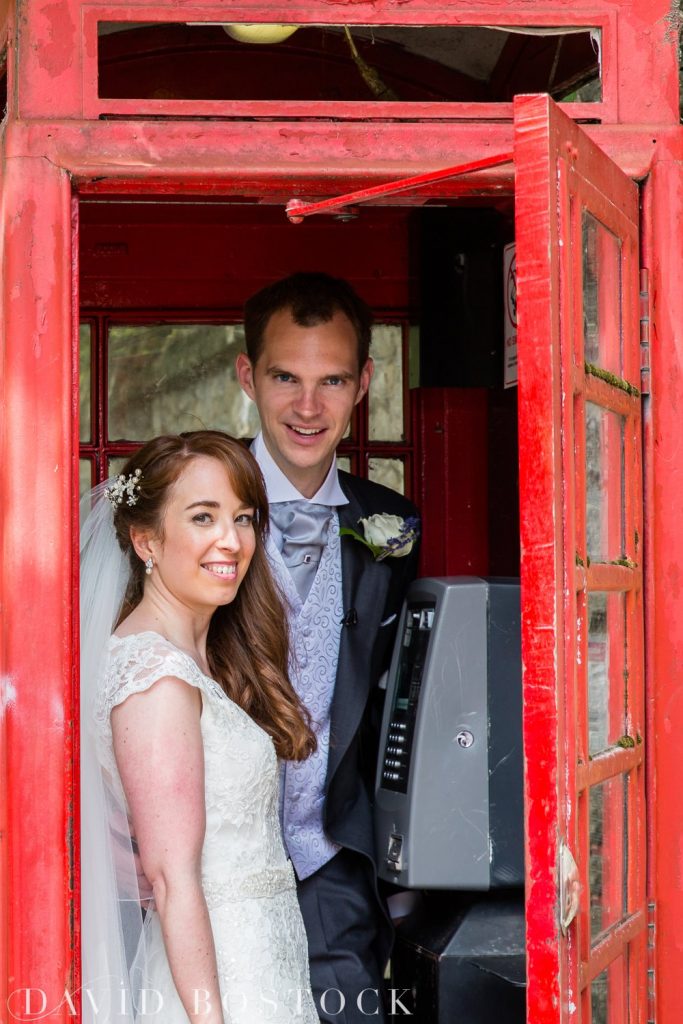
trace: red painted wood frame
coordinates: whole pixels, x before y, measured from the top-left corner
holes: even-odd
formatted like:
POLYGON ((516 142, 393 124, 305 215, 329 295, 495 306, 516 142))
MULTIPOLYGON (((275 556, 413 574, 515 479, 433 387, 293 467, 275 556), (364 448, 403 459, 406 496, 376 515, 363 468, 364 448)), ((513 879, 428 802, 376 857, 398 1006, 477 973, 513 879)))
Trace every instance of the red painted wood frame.
MULTIPOLYGON (((372 100, 365 101, 227 100, 129 99, 103 98, 98 96, 98 23, 103 22, 162 24, 193 22, 221 24, 225 19, 225 8, 207 6, 190 15, 187 11, 145 3, 120 5, 105 4, 83 7, 83 40, 81 96, 83 117, 95 119, 102 116, 175 116, 280 117, 391 118, 396 116, 397 103, 372 100)), ((601 73, 603 101, 595 103, 573 103, 566 105, 572 117, 611 122, 617 121, 617 25, 615 11, 592 5, 583 11, 573 4, 570 9, 536 9, 530 19, 537 28, 572 28, 598 29, 601 41, 601 73)), ((390 16, 373 14, 353 18, 353 6, 336 5, 314 13, 303 10, 297 17, 290 6, 286 11, 271 10, 265 19, 262 10, 256 18, 246 5, 230 8, 230 22, 286 22, 307 25, 369 24, 399 26, 425 26, 431 24, 463 26, 492 26, 492 10, 464 10, 442 4, 436 22, 412 5, 396 6, 390 16)), ((497 119, 512 116, 512 104, 471 102, 409 102, 400 104, 402 117, 425 118, 497 119)), ((501 8, 495 11, 495 25, 502 28, 520 26, 519 13, 501 8)))
MULTIPOLYGON (((78 646, 74 635, 79 595, 74 563, 77 480, 77 359, 78 261, 70 236, 72 186, 91 192, 120 191, 139 194, 205 192, 289 197, 297 180, 305 181, 307 194, 328 194, 341 181, 352 187, 395 176, 397 158, 416 172, 426 162, 437 167, 444 150, 471 161, 497 141, 503 151, 511 145, 508 125, 472 126, 466 133, 447 125, 391 125, 392 159, 385 166, 377 156, 377 141, 364 125, 354 125, 341 137, 339 128, 313 124, 292 126, 292 137, 304 141, 304 155, 290 147, 290 130, 264 122, 236 132, 228 125, 214 123, 191 127, 192 147, 188 147, 188 127, 181 124, 123 124, 119 122, 28 124, 11 121, 5 126, 2 201, 3 416, 0 485, 3 500, 1 580, 3 599, 3 642, 0 652, 5 704, 6 773, 3 794, 8 829, 0 849, 4 882, 1 930, 5 969, 0 976, 2 1006, 8 990, 37 983, 48 992, 51 1007, 79 980, 77 847, 79 834, 75 779, 78 646), (349 161, 347 148, 352 137, 354 157, 349 161), (265 168, 262 153, 272 154, 265 168)), ((606 130, 604 141, 642 174, 651 150, 650 136, 624 137, 606 130)), ((487 182, 489 193, 511 188, 511 175, 507 173, 487 182)), ((45 1019, 65 1022, 74 1018, 64 1003, 45 1019)))
MULTIPOLYGON (((311 24, 502 26, 597 26, 603 31, 602 70, 604 101, 599 104, 576 104, 569 108, 572 116, 601 119, 604 123, 676 123, 679 117, 676 84, 676 48, 671 33, 669 0, 577 0, 569 6, 545 1, 513 6, 500 0, 413 0, 385 0, 380 4, 351 0, 331 4, 325 0, 283 0, 265 9, 262 0, 245 0, 229 6, 232 22, 266 21, 311 24)), ((28 0, 22 10, 21 59, 17 65, 17 97, 12 95, 10 114, 24 118, 78 118, 115 112, 111 103, 97 99, 96 21, 171 22, 224 23, 227 9, 219 4, 184 4, 182 10, 168 2, 110 3, 95 6, 82 0, 64 0, 57 13, 52 0, 28 0)), ((147 101, 144 108, 151 115, 238 116, 310 117, 313 112, 308 104, 296 114, 295 105, 275 102, 255 108, 202 105, 201 111, 186 103, 175 107, 147 101)), ((409 115, 400 116, 474 119, 511 117, 510 104, 432 104, 415 104, 409 115)), ((317 104, 315 116, 325 118, 396 118, 396 104, 372 102, 352 104, 317 104)), ((144 112, 141 102, 116 101, 116 115, 140 117, 144 112)))
MULTIPOLYGON (((69 172, 40 159, 5 163, 2 179, 2 348, 2 422, 0 430, 0 490, 3 514, 0 518, 2 619, 0 670, 3 694, 3 816, 7 825, 0 846, 2 856, 0 1014, 25 1014, 26 998, 35 1010, 50 1009, 60 1001, 66 987, 73 991, 79 971, 78 871, 79 813, 78 784, 78 638, 77 634, 78 568, 73 552, 78 550, 76 451, 78 338, 73 299, 77 254, 72 237, 73 200, 69 172), (30 986, 37 990, 29 996, 16 990, 30 986), (43 1005, 41 989, 51 1003, 43 1005)), ((69 1009, 65 1007, 45 1020, 69 1020, 69 1009)))
MULTIPOLYGON (((515 178, 519 332, 519 426, 523 617, 528 1019, 536 1024, 555 1024, 573 1018, 580 1003, 580 1021, 591 1021, 593 1004, 605 999, 609 1023, 646 1020, 646 914, 642 508, 638 235, 638 189, 548 97, 519 97, 515 102, 515 178), (605 602, 603 674, 607 692, 591 693, 589 636, 590 594, 605 602), (597 440, 589 453, 586 436, 587 407, 598 413, 597 440), (598 717, 606 704, 604 736, 591 741, 591 717, 598 717), (576 908, 563 922, 573 885, 576 908), (568 855, 573 872, 563 884, 562 869, 568 855), (606 971, 602 992, 590 987, 606 971)), ((287 211, 296 220, 367 201, 363 190, 317 203, 289 202, 287 211)), ((370 190, 371 198, 423 187, 474 169, 457 167, 370 190)))
POLYGON ((636 187, 545 97, 519 97, 515 102, 515 143, 519 350, 520 488, 522 557, 529 1019, 536 1024, 574 1020, 591 1021, 592 981, 606 969, 607 1022, 646 1020, 646 946, 641 422, 638 284, 638 196, 636 187), (596 700, 605 702, 608 738, 602 751, 589 746, 589 602, 601 599, 590 595, 606 595, 607 625, 604 653, 609 691, 596 700), (579 911, 563 936, 558 922, 561 846, 567 845, 579 866, 579 911), (595 356, 584 338, 584 320, 588 316, 585 223, 596 225, 598 350, 595 356), (598 482, 600 496, 599 551, 591 561, 586 489, 595 491, 595 456, 602 460, 598 482), (598 412, 597 447, 587 454, 586 403, 598 412), (595 886, 602 875, 600 925, 591 924, 595 886), (590 869, 597 858, 591 842, 600 844, 597 879, 590 869), (614 602, 622 606, 616 615, 609 612, 614 602), (595 825, 602 804, 601 828, 595 825))
MULTIPOLYGON (((76 384, 70 310, 77 307, 78 294, 70 295, 73 261, 68 227, 70 186, 99 193, 226 193, 269 196, 317 196, 467 160, 510 148, 510 123, 474 123, 488 112, 473 108, 470 122, 367 124, 352 121, 281 123, 83 121, 82 18, 86 5, 77 0, 29 0, 21 7, 21 36, 17 38, 14 13, 5 3, 1 13, 3 35, 9 23, 8 110, 3 140, 2 224, 2 413, 0 469, 3 625, 0 669, 6 703, 2 737, 7 776, 2 791, 8 831, 3 833, 1 956, 16 984, 32 976, 57 993, 77 975, 78 933, 73 931, 74 851, 78 824, 73 781, 76 647, 71 613, 78 594, 72 571, 76 477, 73 392, 76 384)), ((673 127, 670 144, 662 140, 664 125, 678 126, 676 41, 670 38, 670 0, 576 0, 570 13, 587 24, 603 14, 616 16, 616 118, 621 125, 658 125, 659 129, 586 127, 630 174, 644 176, 658 147, 664 155, 651 180, 652 227, 661 246, 652 253, 661 348, 653 363, 653 379, 660 387, 659 409, 653 424, 654 483, 649 495, 657 505, 651 592, 658 600, 651 644, 661 698, 657 702, 660 826, 669 828, 670 847, 659 856, 664 868, 657 880, 661 917, 664 1008, 672 1022, 680 1018, 680 830, 672 827, 671 810, 680 806, 676 780, 679 754, 670 734, 681 722, 675 679, 680 666, 680 601, 664 601, 667 585, 675 586, 682 552, 676 499, 681 495, 681 460, 666 445, 680 427, 674 392, 680 373, 678 237, 683 222, 680 129, 673 127)), ((480 0, 471 7, 460 0, 418 0, 421 23, 471 23, 472 9, 496 25, 511 9, 508 1, 480 0)), ((334 4, 334 19, 399 24, 418 10, 418 4, 392 0, 377 4, 334 4)), ((268 10, 272 20, 312 19, 332 6, 312 0, 290 0, 268 10)), ((495 173, 466 186, 473 195, 511 187, 510 178, 495 173)), ((263 17, 263 3, 245 0, 230 14, 250 22, 263 17)), ((531 11, 559 12, 556 4, 517 4, 513 24, 528 22, 531 11)), ((193 20, 212 13, 187 4, 184 15, 193 20)), ((72 1020, 67 1006, 49 1019, 72 1020)), ((170 5, 158 4, 157 18, 165 17, 170 5)), ((221 20, 226 9, 211 8, 221 20)), ((373 103, 367 116, 379 115, 373 103)))
MULTIPOLYGON (((6 725, 12 768, 29 765, 20 779, 10 774, 6 796, 10 822, 22 820, 21 794, 43 793, 45 780, 63 787, 50 790, 49 806, 41 808, 40 827, 27 850, 20 832, 3 847, 3 872, 13 871, 6 899, 11 908, 12 970, 19 977, 24 967, 38 965, 61 986, 72 974, 73 934, 69 934, 72 885, 71 861, 60 852, 73 841, 72 782, 69 770, 73 727, 71 621, 67 612, 76 592, 65 585, 70 579, 68 546, 75 534, 71 517, 76 486, 75 468, 70 482, 62 475, 71 449, 70 415, 64 389, 74 384, 69 368, 68 277, 71 253, 67 232, 69 173, 80 188, 96 191, 225 191, 228 187, 247 195, 264 187, 268 195, 282 195, 294 177, 305 181, 299 192, 325 195, 347 174, 349 188, 396 174, 399 165, 438 167, 444 151, 472 160, 492 143, 508 147, 510 126, 392 125, 386 167, 376 158, 377 141, 364 125, 330 126, 253 124, 237 134, 227 125, 201 125, 193 129, 200 142, 189 153, 187 127, 176 124, 68 123, 12 124, 6 130, 3 246, 9 257, 2 296, 5 321, 3 386, 13 433, 2 437, 3 550, 2 583, 13 604, 39 596, 42 618, 25 631, 26 616, 19 618, 23 631, 10 642, 3 636, 2 670, 21 699, 9 701, 6 725), (26 552, 26 536, 38 537, 46 523, 68 524, 50 532, 51 557, 28 571, 17 551, 26 552), (25 480, 34 499, 29 517, 16 482, 25 480), (264 152, 278 153, 278 176, 257 157, 264 152), (24 256, 34 243, 41 254, 29 275, 24 256), (28 699, 41 678, 41 702, 28 699), (290 146, 290 138, 303 143, 303 155, 290 146), (31 744, 38 735, 43 743, 39 754, 31 744), (40 656, 41 646, 51 654, 47 664, 40 656), (38 920, 43 938, 36 942, 38 920), (51 888, 58 873, 61 884, 51 888), (104 173, 107 181, 92 180, 104 173)), ((650 133, 589 128, 630 172, 646 174, 653 147, 650 133)), ((673 169, 660 171, 659 182, 676 181, 673 169)), ((502 186, 500 177, 486 181, 489 195, 502 186)), ((61 90, 53 88, 46 100, 58 102, 61 90)), ((668 191, 663 185, 658 200, 663 207, 668 191)), ((677 276, 667 263, 668 281, 677 276)), ((671 935, 674 912, 669 910, 671 935)))
POLYGON ((489 505, 487 449, 480 443, 473 442, 473 438, 485 438, 489 427, 488 394, 485 388, 419 388, 414 391, 414 432, 419 438, 417 447, 421 464, 416 475, 416 498, 422 519, 420 576, 489 575, 489 505))

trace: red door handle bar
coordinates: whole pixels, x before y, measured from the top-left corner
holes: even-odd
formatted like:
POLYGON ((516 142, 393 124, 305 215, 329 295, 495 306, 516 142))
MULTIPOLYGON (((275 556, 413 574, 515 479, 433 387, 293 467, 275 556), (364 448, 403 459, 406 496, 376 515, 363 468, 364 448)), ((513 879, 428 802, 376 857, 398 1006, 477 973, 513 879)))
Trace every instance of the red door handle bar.
POLYGON ((512 162, 513 156, 512 152, 506 152, 464 164, 389 182, 313 203, 307 203, 295 198, 291 199, 286 206, 286 213, 291 223, 300 223, 304 217, 314 214, 334 211, 350 205, 368 201, 374 198, 396 194, 433 183, 480 170, 512 162))

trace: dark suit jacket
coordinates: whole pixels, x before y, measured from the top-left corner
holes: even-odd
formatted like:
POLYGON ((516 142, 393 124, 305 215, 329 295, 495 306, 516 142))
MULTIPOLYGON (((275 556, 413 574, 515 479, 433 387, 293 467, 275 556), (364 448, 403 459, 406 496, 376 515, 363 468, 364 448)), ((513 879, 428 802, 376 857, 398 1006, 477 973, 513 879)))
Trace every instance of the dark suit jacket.
MULTIPOLYGON (((342 536, 343 611, 355 610, 356 623, 342 626, 338 666, 331 712, 331 724, 324 825, 329 836, 342 846, 363 853, 375 863, 372 810, 382 695, 377 684, 382 673, 388 668, 405 591, 417 571, 418 545, 405 557, 390 557, 377 563, 368 549, 354 537, 342 536)), ((339 471, 339 481, 350 503, 339 508, 340 527, 351 527, 363 534, 357 520, 373 514, 384 513, 405 517, 418 515, 416 508, 403 496, 383 486, 339 471)))

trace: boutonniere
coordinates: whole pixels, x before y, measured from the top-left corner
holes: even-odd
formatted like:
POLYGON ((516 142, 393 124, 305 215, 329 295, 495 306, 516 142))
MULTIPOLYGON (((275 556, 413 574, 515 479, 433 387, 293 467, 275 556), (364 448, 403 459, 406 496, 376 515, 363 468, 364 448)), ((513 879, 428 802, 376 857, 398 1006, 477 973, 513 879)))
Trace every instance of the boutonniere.
POLYGON ((386 514, 375 514, 358 521, 363 529, 363 536, 354 529, 346 527, 340 528, 340 535, 348 535, 364 544, 372 553, 376 561, 381 561, 388 557, 404 557, 410 553, 419 535, 419 521, 417 517, 403 517, 386 514))

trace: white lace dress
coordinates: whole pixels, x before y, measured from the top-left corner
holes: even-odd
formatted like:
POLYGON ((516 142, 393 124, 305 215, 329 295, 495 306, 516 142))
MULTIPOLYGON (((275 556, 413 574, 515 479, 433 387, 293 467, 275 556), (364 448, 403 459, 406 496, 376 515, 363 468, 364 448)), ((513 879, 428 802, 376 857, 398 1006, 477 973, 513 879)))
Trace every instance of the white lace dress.
MULTIPOLYGON (((185 654, 156 633, 147 632, 120 638, 112 637, 96 717, 104 748, 111 752, 107 770, 116 772, 111 739, 110 713, 113 707, 164 677, 178 677, 200 690, 202 701, 201 727, 205 765, 206 830, 202 854, 202 881, 213 930, 225 1022, 238 1024, 319 1024, 310 991, 306 937, 296 895, 294 875, 283 846, 278 815, 279 775, 277 757, 270 737, 185 654)), ((186 1024, 188 1019, 177 994, 166 957, 158 915, 151 910, 145 924, 147 961, 145 987, 161 994, 164 1008, 153 1017, 164 1024, 186 1024)), ((150 999, 149 1012, 159 1007, 150 999)))

